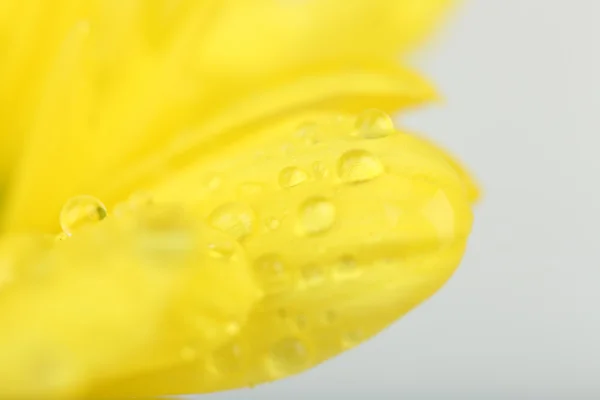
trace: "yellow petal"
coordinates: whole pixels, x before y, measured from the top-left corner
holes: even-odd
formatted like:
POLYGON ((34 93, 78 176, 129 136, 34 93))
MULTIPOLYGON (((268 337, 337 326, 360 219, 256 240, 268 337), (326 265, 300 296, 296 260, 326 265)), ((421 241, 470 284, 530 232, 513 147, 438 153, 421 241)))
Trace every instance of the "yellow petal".
POLYGON ((76 232, 71 238, 54 243, 53 239, 30 237, 5 238, 0 249, 3 278, 0 318, 5 327, 0 333, 0 396, 4 398, 64 398, 79 397, 88 391, 90 385, 119 377, 179 364, 184 359, 201 357, 221 345, 244 323, 250 307, 261 296, 249 272, 243 250, 224 235, 202 224, 197 215, 181 208, 167 205, 151 205, 118 217, 110 216, 101 223, 76 232))
MULTIPOLYGON (((372 105, 390 111, 423 103, 435 97, 431 87, 415 74, 396 65, 388 47, 383 47, 371 54, 371 47, 365 48, 374 36, 364 36, 364 43, 344 34, 356 28, 366 35, 372 24, 361 28, 349 23, 364 15, 374 17, 386 15, 385 24, 377 24, 382 29, 394 29, 389 35, 395 46, 398 26, 406 26, 406 34, 412 37, 411 25, 402 23, 403 16, 434 18, 443 8, 438 1, 427 1, 418 7, 414 1, 390 2, 380 0, 375 2, 355 1, 343 9, 349 13, 342 18, 323 20, 340 6, 339 1, 309 2, 302 6, 292 7, 269 1, 250 5, 258 20, 245 15, 247 3, 243 1, 229 3, 203 2, 190 6, 182 24, 158 53, 141 45, 138 30, 128 27, 124 21, 130 21, 132 27, 140 27, 138 2, 128 3, 129 7, 117 7, 115 2, 99 3, 89 10, 90 39, 78 48, 68 38, 56 41, 61 49, 48 77, 41 108, 26 110, 33 115, 45 115, 27 136, 27 150, 12 178, 13 184, 5 212, 5 230, 35 229, 50 232, 57 226, 55 216, 66 199, 79 193, 92 193, 110 202, 122 200, 122 192, 114 193, 111 184, 125 170, 140 163, 139 158, 152 159, 157 149, 172 145, 174 135, 192 131, 196 133, 195 141, 204 142, 242 125, 262 123, 281 114, 301 109, 320 108, 354 112, 372 105), (249 55, 246 47, 228 48, 229 37, 247 28, 235 22, 242 18, 263 27, 269 36, 275 28, 282 32, 269 40, 261 36, 252 40, 258 53, 249 55), (334 44, 345 40, 344 57, 315 47, 315 34, 322 34, 334 44), (271 63, 273 55, 290 48, 307 63, 305 69, 292 57, 277 57, 286 64, 271 63), (314 18, 315 24, 296 26, 292 20, 314 18), (73 118, 88 121, 87 129, 74 127, 73 118), (80 78, 89 85, 77 93, 63 89, 80 87, 80 78), (48 176, 65 177, 49 187, 51 180, 39 178, 48 176), (248 62, 260 61, 260 77, 248 62), (90 100, 91 114, 77 100, 90 100), (45 199, 43 205, 35 201, 42 192, 45 199), (123 48, 136 48, 128 58, 123 48), (262 48, 269 43, 282 47, 262 48), (222 59, 223 55, 240 59, 222 59), (331 59, 341 61, 334 65, 331 59)), ((388 37, 378 30, 372 34, 388 37)), ((242 34, 241 39, 252 35, 242 34)))
POLYGON ((370 135, 348 115, 312 115, 314 123, 297 125, 306 115, 260 130, 249 141, 231 145, 218 153, 219 157, 206 158, 151 189, 159 201, 171 201, 185 197, 216 227, 238 238, 252 263, 254 275, 267 295, 253 309, 245 326, 235 338, 217 351, 190 364, 126 380, 116 385, 102 388, 100 392, 114 395, 155 393, 194 393, 242 387, 276 379, 303 371, 371 337, 438 290, 451 275, 461 259, 472 222, 470 189, 473 184, 463 170, 457 170, 445 152, 414 136, 392 131, 370 135))

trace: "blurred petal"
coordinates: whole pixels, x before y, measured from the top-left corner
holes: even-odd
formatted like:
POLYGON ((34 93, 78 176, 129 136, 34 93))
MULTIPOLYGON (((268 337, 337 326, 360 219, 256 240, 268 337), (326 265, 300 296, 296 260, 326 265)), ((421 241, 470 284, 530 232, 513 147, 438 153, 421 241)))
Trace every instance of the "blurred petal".
POLYGON ((145 207, 120 218, 111 217, 99 224, 77 232, 72 238, 54 243, 54 238, 27 236, 4 238, 0 252, 3 273, 0 318, 4 327, 0 333, 0 392, 4 398, 68 398, 82 396, 91 384, 125 375, 176 365, 183 359, 205 355, 225 342, 246 319, 251 306, 261 295, 251 276, 242 250, 223 234, 205 226, 194 213, 177 206, 155 205, 145 207))

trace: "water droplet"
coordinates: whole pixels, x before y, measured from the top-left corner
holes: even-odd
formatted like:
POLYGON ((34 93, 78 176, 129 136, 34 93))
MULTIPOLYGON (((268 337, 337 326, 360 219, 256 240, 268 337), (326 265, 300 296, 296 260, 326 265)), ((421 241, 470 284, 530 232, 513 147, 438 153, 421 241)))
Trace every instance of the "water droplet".
POLYGON ((351 150, 343 154, 338 163, 338 175, 343 182, 348 183, 357 183, 369 181, 378 177, 384 172, 384 168, 380 160, 370 153, 364 150, 351 150))
POLYGON ((279 184, 284 188, 290 188, 299 185, 304 182, 308 179, 308 174, 303 170, 299 168, 295 167, 287 167, 282 170, 279 175, 279 184))
POLYGON ((247 205, 239 203, 228 203, 217 208, 212 212, 208 219, 210 224, 214 227, 228 233, 238 240, 242 239, 252 233, 255 219, 254 211, 247 205))
POLYGON ((337 264, 334 270, 334 275, 335 279, 342 280, 354 278, 358 277, 362 272, 354 258, 350 256, 343 256, 337 264))
POLYGON ((336 215, 336 208, 331 202, 323 198, 316 197, 307 200, 300 206, 298 218, 299 228, 303 234, 312 235, 321 233, 331 229, 335 221, 336 215))
POLYGON ((281 223, 277 218, 271 217, 272 218, 268 218, 265 222, 266 227, 270 230, 275 230, 279 228, 281 224, 281 223))
POLYGON ((94 224, 106 218, 107 214, 107 210, 103 203, 95 197, 86 195, 82 195, 71 198, 67 201, 63 207, 60 214, 60 224, 63 230, 66 234, 70 235, 77 230, 94 224))
POLYGON ((314 286, 320 284, 324 281, 324 275, 322 269, 318 265, 310 264, 302 268, 302 274, 303 282, 308 286, 314 286))
POLYGON ((355 131, 357 135, 363 138, 370 139, 382 138, 390 135, 395 132, 393 120, 384 112, 373 108, 365 111, 358 116, 355 125, 355 131))
POLYGON ((306 367, 309 359, 309 353, 302 341, 296 338, 291 337, 280 340, 272 347, 269 356, 269 364, 273 373, 277 376, 285 375, 300 371, 306 367))
POLYGON ((324 179, 328 177, 329 173, 329 172, 327 168, 324 163, 323 163, 319 161, 313 163, 312 167, 315 177, 319 179, 324 179))
POLYGON ((342 346, 346 349, 352 348, 353 347, 357 345, 362 341, 364 336, 361 330, 352 330, 347 332, 342 335, 342 346))

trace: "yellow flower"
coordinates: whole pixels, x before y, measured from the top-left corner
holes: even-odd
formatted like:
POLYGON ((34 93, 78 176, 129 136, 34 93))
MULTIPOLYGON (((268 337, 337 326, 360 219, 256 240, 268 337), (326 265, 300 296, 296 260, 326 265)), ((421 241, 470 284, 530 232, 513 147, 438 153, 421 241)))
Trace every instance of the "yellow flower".
POLYGON ((435 100, 433 88, 413 71, 398 65, 397 58, 421 40, 447 8, 446 0, 5 0, 0 3, 0 181, 3 223, 0 247, 0 398, 96 398, 205 392, 253 385, 301 372, 373 336, 436 291, 455 271, 465 248, 478 191, 467 173, 445 152, 416 135, 395 129, 387 114, 435 100))

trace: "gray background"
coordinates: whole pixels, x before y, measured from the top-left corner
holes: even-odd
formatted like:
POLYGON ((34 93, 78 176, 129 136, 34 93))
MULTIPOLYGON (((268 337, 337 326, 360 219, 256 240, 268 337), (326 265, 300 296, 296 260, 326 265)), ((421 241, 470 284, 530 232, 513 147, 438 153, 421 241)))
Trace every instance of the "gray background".
POLYGON ((428 134, 465 160, 485 187, 485 201, 477 208, 476 221, 468 253, 455 278, 436 296, 370 342, 301 376, 245 391, 208 395, 202 400, 361 399, 536 399, 600 399, 600 260, 598 248, 600 217, 600 123, 599 46, 600 0, 467 0, 429 51, 418 56, 418 64, 436 82, 449 101, 444 106, 418 112, 401 122, 428 134))

